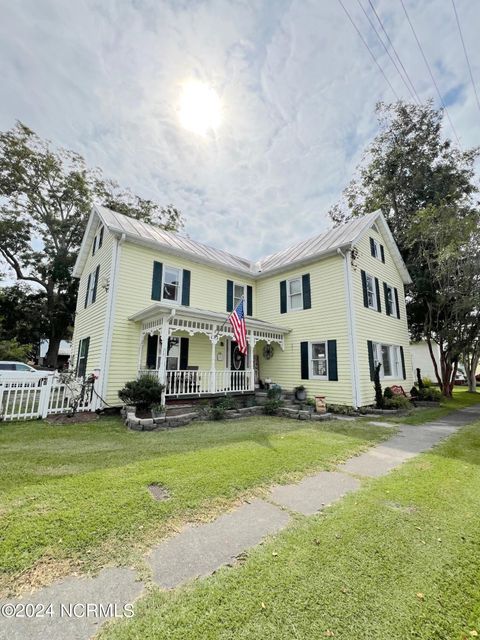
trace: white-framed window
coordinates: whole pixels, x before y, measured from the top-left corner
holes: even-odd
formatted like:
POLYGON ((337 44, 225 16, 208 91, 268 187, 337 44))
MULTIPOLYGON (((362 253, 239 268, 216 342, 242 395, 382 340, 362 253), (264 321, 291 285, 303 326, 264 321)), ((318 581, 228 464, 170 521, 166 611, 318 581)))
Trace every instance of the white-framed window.
POLYGON ((381 254, 381 249, 380 244, 377 239, 371 238, 371 250, 372 256, 380 260, 382 259, 381 254))
POLYGON ((397 317, 397 308, 395 296, 394 287, 385 284, 386 302, 387 307, 389 310, 391 315, 397 317))
POLYGON ((162 283, 162 301, 173 302, 179 303, 181 296, 180 297, 181 290, 181 270, 180 268, 165 266, 163 270, 162 283))
POLYGON ((403 375, 402 369, 400 348, 399 346, 379 343, 374 343, 373 346, 374 362, 375 366, 379 363, 381 364, 380 375, 381 378, 402 379, 403 375))
POLYGON ((104 230, 104 226, 100 225, 98 228, 94 238, 92 252, 92 256, 96 254, 94 253, 99 249, 100 249, 103 243, 104 230))
POLYGON ((288 310, 291 311, 303 309, 303 295, 302 278, 298 277, 287 281, 287 298, 288 310))
MULTIPOLYGON (((245 301, 245 305, 246 305, 247 293, 246 285, 244 284, 234 282, 233 289, 233 309, 238 305, 243 295, 245 301)), ((244 309, 246 315, 246 306, 244 309)))
POLYGON ((366 283, 368 306, 370 308, 376 310, 378 309, 377 299, 377 295, 375 283, 375 278, 367 273, 365 277, 366 283))
MULTIPOLYGON (((180 339, 177 337, 171 337, 168 342, 168 349, 166 363, 166 370, 179 370, 180 350, 180 339)), ((160 369, 161 365, 161 342, 162 341, 158 340, 157 355, 157 369, 160 369)))
POLYGON ((88 356, 90 337, 81 339, 79 342, 78 351, 77 371, 76 372, 78 377, 85 377, 86 373, 88 356))
POLYGON ((328 348, 327 341, 316 341, 310 343, 310 355, 309 359, 310 365, 310 377, 315 378, 328 379, 328 348))

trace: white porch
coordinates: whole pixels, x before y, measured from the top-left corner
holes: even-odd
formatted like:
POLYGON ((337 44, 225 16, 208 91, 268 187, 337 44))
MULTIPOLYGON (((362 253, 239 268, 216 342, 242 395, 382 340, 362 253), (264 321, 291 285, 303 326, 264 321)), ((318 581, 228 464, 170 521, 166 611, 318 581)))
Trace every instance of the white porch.
POLYGON ((275 343, 284 351, 284 337, 290 330, 251 318, 246 318, 248 353, 244 358, 237 352, 232 329, 225 314, 189 307, 168 305, 164 303, 156 303, 129 319, 141 323, 140 338, 138 352, 138 375, 145 373, 156 375, 165 387, 165 397, 197 396, 253 392, 255 388, 256 366, 255 347, 261 340, 268 344, 275 343))

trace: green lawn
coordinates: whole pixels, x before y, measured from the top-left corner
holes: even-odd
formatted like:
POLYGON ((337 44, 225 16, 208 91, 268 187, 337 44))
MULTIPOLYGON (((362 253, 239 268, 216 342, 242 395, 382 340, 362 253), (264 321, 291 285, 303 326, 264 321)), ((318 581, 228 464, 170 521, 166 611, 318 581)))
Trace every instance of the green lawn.
POLYGON ((474 393, 469 393, 467 387, 459 386, 454 386, 453 398, 442 400, 440 408, 418 408, 409 417, 397 417, 389 421, 406 424, 420 424, 426 421, 433 420, 444 416, 452 411, 480 403, 480 392, 474 393))
POLYGON ((2 463, 0 482, 0 552, 1 564, 0 591, 45 583, 74 569, 82 571, 111 563, 132 562, 141 568, 142 553, 164 535, 187 520, 206 518, 234 503, 237 499, 262 487, 314 469, 327 468, 387 436, 390 430, 360 422, 305 423, 277 418, 264 417, 239 421, 194 423, 190 426, 156 433, 129 432, 118 418, 104 418, 95 423, 63 426, 37 421, 0 424, 0 456, 2 463), (164 502, 154 502, 147 489, 150 483, 162 484, 172 497, 164 502))
POLYGON ((212 577, 171 592, 156 590, 138 603, 135 616, 131 621, 115 623, 101 634, 102 640, 153 640, 158 638, 200 640, 318 640, 324 636, 346 640, 403 640, 410 638, 429 640, 460 640, 480 634, 480 428, 479 422, 466 428, 431 452, 417 457, 386 477, 368 482, 359 493, 351 494, 321 515, 298 519, 294 525, 250 553, 245 561, 235 568, 224 568, 212 577))

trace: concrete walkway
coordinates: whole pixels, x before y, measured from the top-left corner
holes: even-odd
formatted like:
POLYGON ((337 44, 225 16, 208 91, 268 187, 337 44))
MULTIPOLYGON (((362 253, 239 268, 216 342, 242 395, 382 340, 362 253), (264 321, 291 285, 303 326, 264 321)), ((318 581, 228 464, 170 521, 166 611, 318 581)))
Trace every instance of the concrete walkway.
MULTIPOLYGON (((261 542, 265 536, 275 534, 286 526, 291 519, 290 512, 308 516, 341 499, 346 493, 359 489, 362 483, 357 477, 378 477, 386 474, 407 460, 430 448, 463 426, 480 418, 480 404, 454 412, 439 420, 416 426, 400 425, 398 433, 388 440, 349 460, 334 471, 314 474, 295 484, 273 486, 265 500, 255 500, 221 516, 211 523, 187 527, 177 535, 162 542, 152 550, 147 559, 152 571, 153 581, 163 588, 173 588, 189 580, 211 574, 223 565, 232 563, 241 554, 261 542)), ((0 602, 0 640, 65 640, 86 640, 96 633, 104 621, 112 617, 127 617, 131 611, 127 606, 142 594, 143 586, 130 569, 104 569, 96 578, 69 578, 21 599, 0 602), (27 603, 51 605, 51 615, 33 618, 5 616, 9 603, 17 607, 27 603)))

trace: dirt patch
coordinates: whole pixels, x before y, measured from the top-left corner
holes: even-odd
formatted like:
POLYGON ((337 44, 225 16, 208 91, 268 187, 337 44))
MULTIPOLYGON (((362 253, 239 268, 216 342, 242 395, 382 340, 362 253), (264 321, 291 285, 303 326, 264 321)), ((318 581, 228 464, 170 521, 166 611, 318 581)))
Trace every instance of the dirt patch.
POLYGON ((14 575, 4 575, 0 580, 0 597, 8 598, 23 595, 27 593, 32 593, 42 587, 50 585, 56 581, 67 576, 76 576, 82 574, 82 567, 80 562, 67 559, 57 560, 51 557, 45 556, 33 567, 20 574, 14 575))
POLYGON ((414 505, 403 505, 399 503, 393 502, 385 502, 386 506, 393 510, 408 514, 413 514, 418 512, 418 508, 414 505))
POLYGON ((149 492, 155 500, 160 501, 166 500, 170 498, 170 495, 167 489, 159 485, 152 484, 148 486, 149 492))
POLYGON ((99 415, 94 412, 78 412, 72 416, 65 414, 55 414, 47 416, 46 421, 51 424, 57 424, 62 425, 82 423, 87 423, 95 421, 99 419, 99 415))

